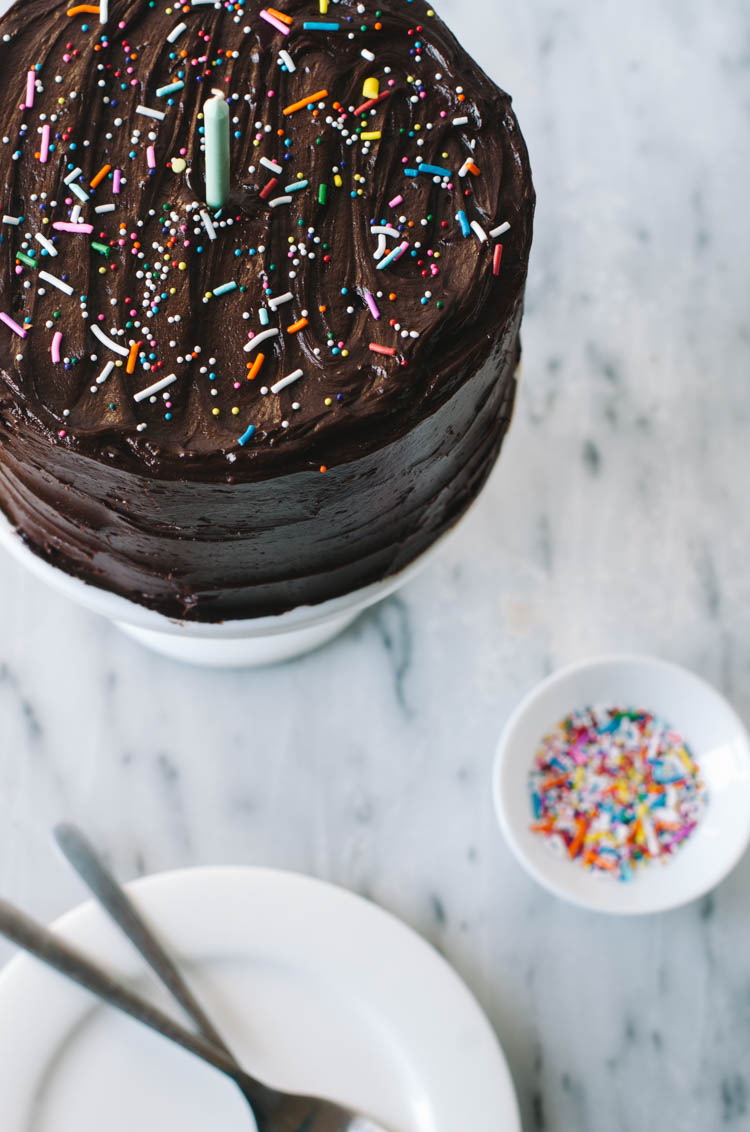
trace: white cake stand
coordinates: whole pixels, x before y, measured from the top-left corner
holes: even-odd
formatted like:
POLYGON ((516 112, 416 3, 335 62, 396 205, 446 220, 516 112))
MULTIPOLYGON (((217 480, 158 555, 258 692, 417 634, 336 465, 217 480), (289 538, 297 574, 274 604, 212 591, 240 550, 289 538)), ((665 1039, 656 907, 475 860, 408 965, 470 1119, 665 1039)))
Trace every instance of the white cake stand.
POLYGON ((76 603, 108 619, 141 644, 171 658, 190 663, 215 667, 248 667, 266 665, 296 657, 322 645, 342 631, 364 610, 396 591, 423 569, 442 545, 447 535, 443 536, 418 558, 397 574, 342 596, 317 605, 298 607, 281 615, 213 623, 202 623, 173 619, 73 576, 49 563, 31 551, 5 516, 0 511, 0 545, 33 574, 76 603))

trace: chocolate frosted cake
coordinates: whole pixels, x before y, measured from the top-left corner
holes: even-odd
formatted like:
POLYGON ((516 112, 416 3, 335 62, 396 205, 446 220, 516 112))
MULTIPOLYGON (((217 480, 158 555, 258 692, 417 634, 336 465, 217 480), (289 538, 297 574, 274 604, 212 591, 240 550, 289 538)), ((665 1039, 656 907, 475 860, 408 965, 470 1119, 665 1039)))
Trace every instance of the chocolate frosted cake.
POLYGON ((4 134, 0 148, 0 507, 34 551, 67 572, 171 616, 205 621, 262 616, 324 601, 396 573, 419 555, 460 516, 482 486, 497 456, 512 411, 534 198, 525 146, 507 96, 491 82, 424 0, 380 0, 373 6, 342 0, 287 0, 280 11, 249 0, 171 5, 163 0, 101 0, 101 6, 19 0, 0 23, 4 134))

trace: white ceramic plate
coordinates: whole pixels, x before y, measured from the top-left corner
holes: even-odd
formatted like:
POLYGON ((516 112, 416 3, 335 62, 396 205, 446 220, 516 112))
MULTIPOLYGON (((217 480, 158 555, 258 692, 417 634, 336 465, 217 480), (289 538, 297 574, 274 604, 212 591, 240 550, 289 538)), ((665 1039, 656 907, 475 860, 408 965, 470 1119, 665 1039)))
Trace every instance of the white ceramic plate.
POLYGON ((701 896, 719 883, 739 861, 750 841, 750 747, 746 730, 731 706, 714 688, 688 670, 655 658, 632 656, 604 656, 563 669, 535 687, 513 713, 500 740, 493 773, 493 790, 499 822, 514 854, 531 876, 555 895, 588 909, 621 914, 653 913, 675 907, 701 896), (643 708, 661 716, 684 736, 701 770, 708 797, 706 810, 696 831, 667 864, 646 866, 627 884, 588 872, 577 862, 557 858, 550 851, 543 838, 529 831, 532 820, 528 784, 529 770, 541 739, 570 711, 589 705, 643 708))
MULTIPOLYGON (((521 1132, 510 1074, 489 1023, 459 977, 428 944, 392 916, 353 894, 300 875, 246 868, 175 871, 136 882, 129 888, 140 906, 179 955, 205 1005, 246 1067, 279 1087, 323 1094, 369 1112, 394 1132, 521 1132)), ((192 1057, 105 1006, 26 956, 19 956, 0 975, 0 1126, 3 1132, 229 1132, 249 1132, 248 1107, 230 1082, 192 1057)), ((144 964, 99 909, 89 903, 64 916, 55 926, 63 935, 131 980, 140 980, 144 964)), ((147 980, 137 983, 157 1001, 166 1002, 147 980)))

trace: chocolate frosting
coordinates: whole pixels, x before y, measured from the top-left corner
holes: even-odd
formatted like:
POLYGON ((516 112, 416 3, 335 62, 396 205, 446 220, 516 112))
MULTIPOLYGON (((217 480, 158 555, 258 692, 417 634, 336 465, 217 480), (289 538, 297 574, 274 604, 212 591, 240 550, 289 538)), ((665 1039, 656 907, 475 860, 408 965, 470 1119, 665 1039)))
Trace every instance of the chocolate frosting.
POLYGON ((0 22, 5 134, 0 152, 4 221, 0 251, 0 308, 26 335, 0 324, 0 502, 33 548, 72 572, 170 614, 208 620, 271 613, 345 592, 406 565, 461 513, 488 475, 510 416, 534 199, 526 151, 508 96, 492 83, 423 0, 389 0, 376 9, 342 0, 322 15, 312 0, 288 0, 280 17, 254 2, 179 6, 110 0, 107 20, 44 0, 22 0, 0 22), (231 188, 227 206, 215 214, 204 203, 202 107, 214 88, 224 91, 230 110, 231 188), (378 79, 378 99, 362 111, 367 80, 378 79), (167 377, 175 380, 150 397, 140 392, 167 377), (406 242, 402 254, 380 269, 377 264, 406 242), (28 71, 33 70, 33 106, 26 101, 28 71), (300 370, 302 375, 276 392, 273 385, 300 370), (91 225, 93 230, 55 228, 58 223, 91 225), (249 367, 261 352, 265 357, 257 376, 249 367), (253 347, 250 336, 278 330, 253 347))

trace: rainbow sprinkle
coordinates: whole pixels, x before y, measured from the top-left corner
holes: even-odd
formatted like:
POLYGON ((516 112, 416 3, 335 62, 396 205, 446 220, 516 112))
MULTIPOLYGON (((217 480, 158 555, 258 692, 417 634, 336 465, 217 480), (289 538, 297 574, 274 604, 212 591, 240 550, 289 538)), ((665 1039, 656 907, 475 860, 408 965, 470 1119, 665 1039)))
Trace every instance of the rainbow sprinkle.
POLYGON ((531 826, 556 854, 568 856, 594 873, 629 881, 637 868, 651 862, 666 862, 696 829, 705 805, 705 790, 696 765, 682 736, 660 719, 645 711, 620 708, 589 707, 569 714, 543 740, 535 756, 529 783, 534 822, 531 826))

